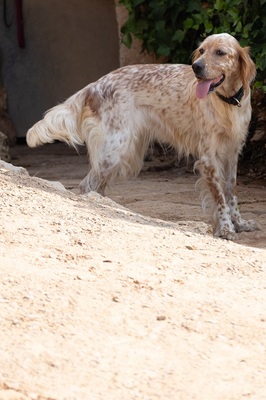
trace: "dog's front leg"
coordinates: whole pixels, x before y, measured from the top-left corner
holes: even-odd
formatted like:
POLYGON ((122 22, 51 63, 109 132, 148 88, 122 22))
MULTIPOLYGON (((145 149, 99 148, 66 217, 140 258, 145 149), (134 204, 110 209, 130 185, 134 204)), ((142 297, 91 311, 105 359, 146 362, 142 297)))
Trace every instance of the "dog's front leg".
POLYGON ((229 205, 227 203, 224 191, 224 188, 222 176, 222 169, 218 162, 213 160, 206 156, 204 156, 196 163, 195 167, 200 171, 202 177, 200 181, 203 191, 203 203, 207 203, 209 199, 206 199, 206 188, 210 194, 213 206, 213 231, 215 236, 230 240, 234 240, 236 236, 234 225, 231 218, 230 209, 229 205))
POLYGON ((231 165, 227 169, 226 183, 227 181, 226 188, 226 200, 229 207, 231 219, 234 225, 236 232, 240 232, 247 231, 247 232, 256 230, 261 228, 257 222, 253 220, 244 220, 241 215, 238 204, 238 200, 235 191, 236 187, 237 165, 238 158, 236 154, 232 159, 231 165))
POLYGON ((241 232, 245 231, 247 232, 261 229, 261 227, 256 221, 252 220, 244 220, 241 215, 238 204, 237 196, 236 195, 232 195, 228 203, 229 205, 230 212, 231 218, 235 228, 236 232, 241 232))

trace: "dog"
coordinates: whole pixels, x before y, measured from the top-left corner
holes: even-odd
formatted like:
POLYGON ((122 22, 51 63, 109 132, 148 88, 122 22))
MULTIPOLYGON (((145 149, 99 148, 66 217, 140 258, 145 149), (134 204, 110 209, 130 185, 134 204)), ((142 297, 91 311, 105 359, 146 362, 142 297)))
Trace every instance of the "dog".
POLYGON ((254 220, 246 221, 241 217, 235 192, 238 157, 245 142, 251 117, 250 86, 256 75, 255 65, 251 59, 248 47, 243 48, 235 38, 228 33, 209 35, 193 53, 192 65, 174 64, 149 64, 125 66, 106 75, 92 83, 46 113, 43 119, 35 124, 27 133, 27 144, 32 147, 57 140, 65 142, 75 147, 86 144, 89 157, 89 173, 80 184, 81 192, 96 191, 104 195, 105 186, 116 178, 122 178, 139 173, 142 167, 145 154, 150 143, 155 140, 173 146, 181 157, 192 155, 196 157, 195 169, 200 173, 199 183, 203 205, 211 202, 214 236, 234 241, 237 232, 259 230, 259 226, 254 220))

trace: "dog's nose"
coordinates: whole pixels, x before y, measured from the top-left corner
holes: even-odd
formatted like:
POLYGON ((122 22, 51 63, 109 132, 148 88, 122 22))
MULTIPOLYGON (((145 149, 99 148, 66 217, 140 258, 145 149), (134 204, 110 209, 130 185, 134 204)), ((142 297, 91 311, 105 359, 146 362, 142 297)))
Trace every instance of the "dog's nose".
POLYGON ((205 66, 203 61, 201 60, 199 61, 197 61, 192 64, 192 68, 196 76, 201 76, 203 74, 204 68, 205 66))

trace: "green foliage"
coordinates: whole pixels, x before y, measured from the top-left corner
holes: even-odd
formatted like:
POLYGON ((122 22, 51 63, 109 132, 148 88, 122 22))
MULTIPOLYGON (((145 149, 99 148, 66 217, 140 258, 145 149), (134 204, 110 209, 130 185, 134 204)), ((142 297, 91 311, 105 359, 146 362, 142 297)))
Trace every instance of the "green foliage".
POLYGON ((266 66, 266 0, 189 0, 185 1, 181 0, 119 0, 119 3, 125 6, 129 14, 128 18, 122 29, 122 41, 127 47, 131 46, 133 35, 142 41, 142 50, 155 54, 157 58, 163 56, 167 62, 180 63, 189 63, 192 52, 198 45, 199 41, 211 34, 216 33, 228 32, 237 38, 242 46, 250 46, 252 56, 256 63, 258 75, 257 87, 262 87, 266 91, 266 66))

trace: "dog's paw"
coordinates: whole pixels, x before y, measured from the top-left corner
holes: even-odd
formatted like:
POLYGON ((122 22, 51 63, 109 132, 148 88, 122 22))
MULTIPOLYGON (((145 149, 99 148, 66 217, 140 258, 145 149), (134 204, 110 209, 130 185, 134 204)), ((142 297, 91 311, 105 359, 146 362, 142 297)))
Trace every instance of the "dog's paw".
POLYGON ((253 220, 248 220, 248 221, 241 219, 241 220, 234 223, 235 227, 235 230, 238 232, 251 232, 256 230, 260 230, 262 229, 261 225, 257 222, 253 220))
POLYGON ((217 235, 215 232, 214 236, 219 237, 219 238, 233 241, 238 239, 238 236, 235 231, 231 231, 224 229, 222 229, 217 235))
POLYGON ((224 223, 222 227, 221 226, 217 227, 215 231, 214 232, 214 236, 217 237, 228 240, 236 240, 238 237, 236 233, 232 224, 228 223, 224 223))

